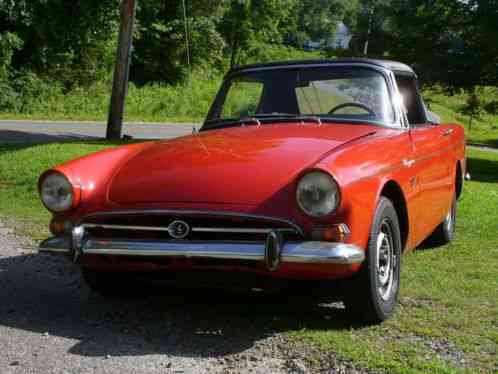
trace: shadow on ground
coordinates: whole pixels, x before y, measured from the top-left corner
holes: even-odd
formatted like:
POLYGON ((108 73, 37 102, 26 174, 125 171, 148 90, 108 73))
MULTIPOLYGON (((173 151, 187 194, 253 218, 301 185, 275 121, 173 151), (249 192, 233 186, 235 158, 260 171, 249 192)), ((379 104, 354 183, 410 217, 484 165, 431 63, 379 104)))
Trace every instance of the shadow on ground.
POLYGON ((498 183, 498 160, 491 160, 486 158, 469 157, 467 160, 467 168, 471 176, 471 180, 474 181, 489 183, 498 183))
POLYGON ((18 131, 2 130, 0 128, 0 154, 5 153, 13 152, 45 144, 97 144, 95 145, 103 144, 112 146, 116 146, 151 141, 151 139, 129 139, 114 141, 109 141, 103 138, 69 133, 65 134, 47 134, 27 132, 18 131))
POLYGON ((94 136, 81 135, 69 132, 65 133, 57 134, 51 134, 31 132, 24 131, 4 130, 0 129, 0 142, 13 143, 47 143, 67 141, 88 140, 97 140, 101 138, 94 136))
POLYGON ((221 293, 213 291, 206 292, 178 291, 169 294, 162 289, 160 295, 131 300, 106 299, 92 293, 81 280, 79 270, 64 259, 43 255, 23 255, 0 259, 0 298, 3 302, 0 306, 0 325, 31 332, 74 339, 78 342, 69 351, 73 354, 96 357, 109 355, 116 356, 126 355, 167 354, 188 357, 215 357, 233 353, 239 353, 252 346, 256 341, 280 332, 304 328, 313 329, 342 329, 350 327, 346 321, 344 310, 337 306, 318 304, 268 295, 221 293))

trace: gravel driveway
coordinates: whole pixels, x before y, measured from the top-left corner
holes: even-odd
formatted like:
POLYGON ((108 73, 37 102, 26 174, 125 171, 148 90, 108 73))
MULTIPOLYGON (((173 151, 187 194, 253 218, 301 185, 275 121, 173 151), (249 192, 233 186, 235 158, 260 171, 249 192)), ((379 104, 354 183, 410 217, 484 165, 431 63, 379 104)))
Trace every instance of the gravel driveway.
POLYGON ((0 356, 0 374, 21 373, 205 373, 305 373, 312 372, 347 373, 366 372, 355 368, 351 363, 339 360, 332 354, 319 353, 310 347, 289 342, 282 336, 283 332, 301 328, 304 319, 308 328, 344 328, 340 309, 329 306, 315 306, 259 295, 221 295, 213 291, 201 293, 186 292, 166 293, 129 301, 104 299, 92 293, 82 282, 78 269, 63 258, 34 254, 32 242, 15 235, 0 222, 0 356), (312 356, 321 358, 318 366, 311 368, 307 359, 312 356))

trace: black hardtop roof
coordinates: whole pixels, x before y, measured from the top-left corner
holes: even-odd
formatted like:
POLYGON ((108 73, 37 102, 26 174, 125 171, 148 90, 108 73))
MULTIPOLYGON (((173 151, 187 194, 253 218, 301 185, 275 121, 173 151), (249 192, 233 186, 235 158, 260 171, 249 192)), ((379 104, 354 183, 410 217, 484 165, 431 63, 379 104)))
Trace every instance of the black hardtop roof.
POLYGON ((375 59, 357 58, 341 58, 339 59, 318 59, 296 60, 279 61, 238 66, 231 69, 228 75, 238 72, 241 72, 247 70, 256 70, 260 68, 266 68, 290 66, 315 65, 324 64, 322 65, 357 63, 368 64, 382 67, 394 71, 415 74, 412 68, 405 64, 395 61, 375 59))

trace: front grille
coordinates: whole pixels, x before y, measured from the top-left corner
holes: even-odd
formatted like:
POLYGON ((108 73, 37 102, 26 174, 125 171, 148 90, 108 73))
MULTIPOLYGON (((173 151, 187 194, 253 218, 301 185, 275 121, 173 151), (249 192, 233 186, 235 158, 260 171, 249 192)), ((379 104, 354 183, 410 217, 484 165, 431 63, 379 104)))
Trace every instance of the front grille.
POLYGON ((289 222, 273 218, 235 215, 210 215, 206 214, 198 215, 187 215, 183 213, 167 214, 149 213, 145 212, 140 214, 112 215, 100 215, 88 218, 82 223, 90 237, 98 239, 108 239, 112 238, 121 239, 162 240, 210 241, 264 242, 269 232, 274 230, 280 231, 286 240, 298 240, 302 237, 299 228, 289 222), (171 235, 168 229, 175 220, 185 222, 190 228, 189 234, 183 238, 176 238, 171 235))

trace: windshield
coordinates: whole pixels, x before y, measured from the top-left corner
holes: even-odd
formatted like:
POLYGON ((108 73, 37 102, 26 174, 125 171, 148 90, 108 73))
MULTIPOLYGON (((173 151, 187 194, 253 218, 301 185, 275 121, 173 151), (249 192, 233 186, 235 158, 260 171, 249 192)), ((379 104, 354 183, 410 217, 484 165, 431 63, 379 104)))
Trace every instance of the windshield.
POLYGON ((321 66, 323 67, 312 67, 273 69, 248 72, 243 72, 234 76, 225 82, 206 122, 234 121, 246 118, 259 118, 313 116, 335 120, 354 122, 370 122, 391 125, 396 121, 386 82, 382 74, 373 69, 358 67, 321 66))

